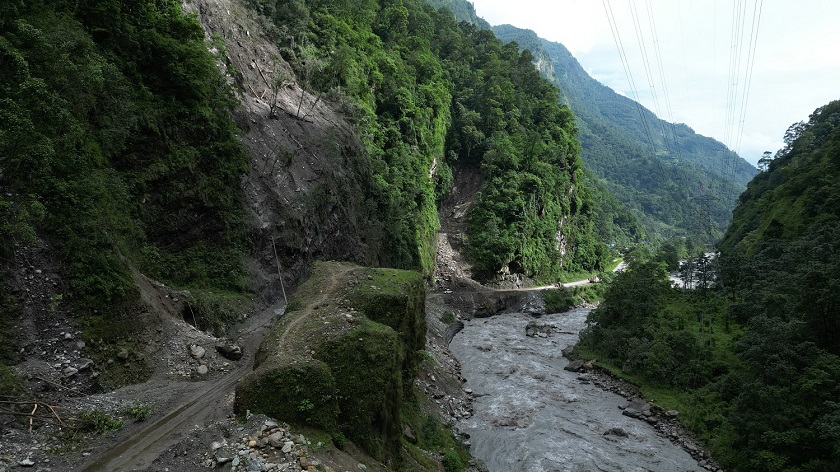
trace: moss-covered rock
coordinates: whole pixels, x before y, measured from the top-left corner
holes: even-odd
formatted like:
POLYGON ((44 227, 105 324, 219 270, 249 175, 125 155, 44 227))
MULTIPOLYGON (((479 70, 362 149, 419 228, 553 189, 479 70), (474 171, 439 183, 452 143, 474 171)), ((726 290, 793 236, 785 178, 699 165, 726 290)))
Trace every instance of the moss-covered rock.
POLYGON ((339 410, 338 421, 344 434, 376 458, 385 458, 399 449, 400 427, 400 414, 403 398, 403 378, 401 370, 405 354, 405 346, 392 328, 369 320, 363 320, 359 326, 348 331, 338 338, 328 340, 322 344, 315 354, 330 367, 335 378, 339 410))
POLYGON ((420 358, 416 353, 424 348, 426 331, 425 308, 425 287, 423 279, 416 272, 387 269, 366 269, 365 280, 355 286, 348 296, 348 300, 361 314, 374 321, 390 327, 398 333, 407 350, 415 354, 405 356, 402 368, 405 385, 404 392, 408 391, 419 369, 420 358))
POLYGON ((302 285, 290 302, 285 314, 262 343, 257 354, 255 370, 244 378, 237 387, 235 405, 237 412, 262 413, 297 424, 315 427, 331 433, 340 432, 382 462, 400 463, 401 410, 405 396, 416 375, 425 341, 425 286, 420 273, 398 270, 365 268, 345 263, 319 262, 314 267, 308 281, 302 285))
POLYGON ((280 418, 293 423, 309 425, 329 431, 335 430, 337 423, 338 405, 336 393, 336 385, 330 369, 325 363, 317 360, 303 360, 299 362, 266 364, 252 375, 248 376, 237 388, 235 401, 236 409, 239 413, 249 410, 255 413, 263 413, 271 417, 280 418))

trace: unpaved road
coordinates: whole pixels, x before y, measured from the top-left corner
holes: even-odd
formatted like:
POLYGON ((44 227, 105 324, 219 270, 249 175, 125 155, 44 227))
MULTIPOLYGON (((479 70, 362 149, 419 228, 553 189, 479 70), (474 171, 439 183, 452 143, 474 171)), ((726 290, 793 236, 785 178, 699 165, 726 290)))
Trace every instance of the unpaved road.
POLYGON ((186 391, 174 385, 169 389, 164 388, 156 395, 180 395, 188 399, 164 416, 115 446, 98 454, 78 470, 86 472, 112 472, 145 470, 168 448, 177 443, 191 425, 200 425, 227 415, 229 411, 227 398, 240 378, 252 369, 256 349, 260 342, 270 328, 276 312, 284 307, 282 302, 269 307, 250 319, 250 326, 239 334, 239 344, 244 354, 237 367, 218 378, 205 382, 195 382, 186 391))

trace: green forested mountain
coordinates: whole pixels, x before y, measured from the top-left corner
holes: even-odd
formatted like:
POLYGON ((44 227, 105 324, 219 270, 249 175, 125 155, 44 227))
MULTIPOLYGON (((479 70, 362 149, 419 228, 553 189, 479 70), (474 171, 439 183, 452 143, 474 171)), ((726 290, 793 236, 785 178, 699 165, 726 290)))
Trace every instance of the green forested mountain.
POLYGON ((205 44, 202 27, 182 12, 177 1, 135 4, 128 13, 117 0, 97 2, 4 2, 0 8, 0 173, 0 208, 4 214, 0 226, 0 249, 7 255, 16 243, 32 243, 39 232, 58 248, 67 266, 70 292, 67 297, 84 310, 112 306, 135 297, 128 263, 129 259, 158 279, 183 286, 210 286, 238 291, 245 287, 244 250, 245 226, 241 211, 239 177, 247 168, 247 158, 236 138, 230 113, 235 103, 205 44))
POLYGON ((561 90, 564 102, 572 108, 577 118, 584 161, 619 199, 634 210, 658 236, 697 235, 709 242, 714 241, 728 222, 737 196, 755 173, 755 169, 716 140, 695 134, 687 125, 668 123, 627 97, 622 96, 591 78, 563 45, 539 38, 533 31, 520 29, 509 25, 500 25, 492 29, 503 41, 516 41, 521 48, 531 50, 542 73, 561 90))
MULTIPOLYGON (((240 178, 249 167, 230 114, 236 104, 206 45, 203 28, 174 1, 135 3, 104 0, 87 2, 5 2, 0 9, 0 141, 0 245, 6 255, 18 244, 31 244, 38 234, 57 250, 66 266, 68 287, 63 301, 88 313, 136 299, 132 268, 175 286, 238 291, 246 290, 247 225, 244 217, 240 178)), ((452 184, 452 167, 468 167, 481 174, 484 182, 468 227, 469 245, 477 266, 491 272, 509 264, 533 276, 552 277, 564 270, 595 269, 608 255, 597 235, 621 232, 609 219, 595 215, 592 209, 612 203, 592 200, 600 193, 585 186, 571 111, 559 103, 556 90, 533 69, 531 55, 502 44, 491 32, 457 22, 450 13, 439 12, 420 1, 305 1, 283 2, 253 0, 250 4, 274 20, 278 44, 303 87, 338 106, 354 124, 365 151, 354 158, 365 162, 365 199, 388 254, 377 259, 389 265, 431 272, 437 201, 452 184), (566 254, 558 246, 558 238, 565 240, 566 254)))
POLYGON ((748 326, 747 334, 736 348, 749 373, 742 378, 742 388, 732 395, 734 446, 746 450, 737 458, 755 470, 837 470, 840 466, 840 350, 840 188, 840 101, 834 101, 815 111, 807 123, 796 123, 785 136, 785 148, 779 151, 766 172, 759 174, 742 194, 731 225, 720 245, 722 274, 733 301, 730 310, 736 319, 748 326))
POLYGON ((615 280, 600 307, 592 313, 591 325, 582 337, 583 347, 647 387, 657 391, 656 395, 680 410, 680 417, 713 447, 716 457, 731 471, 811 471, 840 470, 840 332, 840 281, 840 187, 840 100, 818 109, 807 123, 795 123, 785 136, 786 147, 777 153, 768 170, 756 176, 742 195, 720 248, 720 260, 714 263, 705 258, 696 258, 698 289, 686 291, 670 289, 663 263, 651 262, 632 263, 630 269, 615 280))

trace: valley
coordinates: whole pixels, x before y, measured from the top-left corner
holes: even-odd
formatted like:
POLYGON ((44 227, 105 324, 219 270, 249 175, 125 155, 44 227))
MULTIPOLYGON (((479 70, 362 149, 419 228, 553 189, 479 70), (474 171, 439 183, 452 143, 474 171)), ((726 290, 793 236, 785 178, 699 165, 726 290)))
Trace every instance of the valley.
POLYGON ((594 80, 563 45, 510 25, 491 26, 464 0, 198 0, 33 2, 0 4, 0 410, 0 470, 297 472, 301 471, 706 470, 803 472, 840 469, 840 322, 837 317, 840 240, 840 102, 831 101, 788 129, 782 150, 765 153, 759 172, 723 144, 656 115, 594 80), (695 282, 673 286, 672 273, 695 282), (650 134, 637 118, 663 131, 650 134))

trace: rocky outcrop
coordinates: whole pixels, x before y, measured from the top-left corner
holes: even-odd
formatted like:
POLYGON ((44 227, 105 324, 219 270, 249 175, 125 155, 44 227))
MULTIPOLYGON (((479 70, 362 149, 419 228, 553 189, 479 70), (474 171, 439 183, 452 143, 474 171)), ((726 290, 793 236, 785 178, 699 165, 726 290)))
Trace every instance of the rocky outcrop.
POLYGON ((425 286, 420 273, 388 269, 370 269, 342 263, 317 263, 308 281, 303 284, 289 304, 286 314, 265 339, 258 350, 255 370, 244 378, 236 389, 235 408, 237 412, 263 413, 292 423, 312 426, 331 433, 340 432, 378 459, 386 462, 398 460, 402 430, 400 418, 403 396, 409 390, 419 367, 419 352, 425 344, 425 286))
POLYGON ((231 360, 236 361, 242 358, 243 353, 241 347, 237 345, 233 344, 220 344, 215 346, 216 351, 221 355, 227 359, 231 360))

